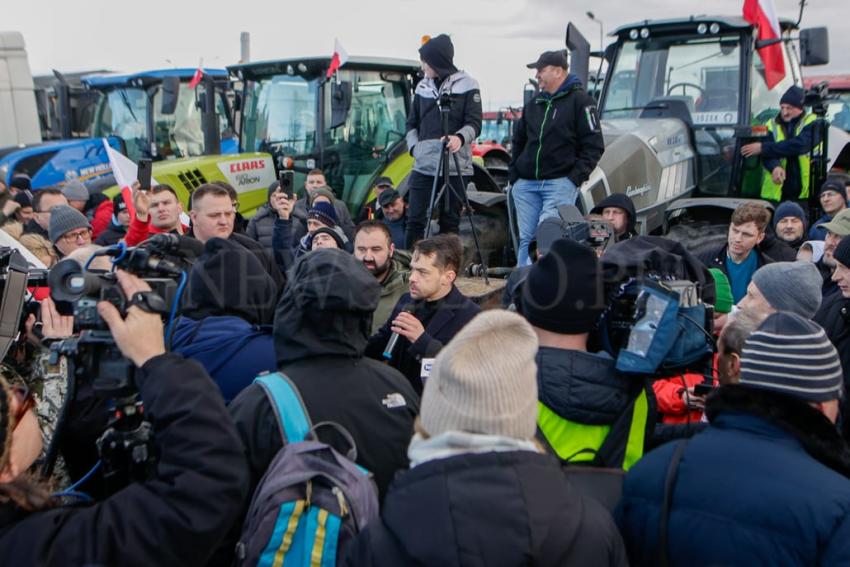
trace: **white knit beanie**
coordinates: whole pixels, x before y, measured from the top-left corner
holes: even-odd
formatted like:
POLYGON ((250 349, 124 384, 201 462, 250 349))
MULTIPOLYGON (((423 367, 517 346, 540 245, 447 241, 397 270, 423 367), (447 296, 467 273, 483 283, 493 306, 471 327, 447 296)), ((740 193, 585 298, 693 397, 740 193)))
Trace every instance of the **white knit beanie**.
POLYGON ((521 316, 505 310, 489 310, 478 315, 469 323, 441 350, 434 363, 430 377, 426 380, 421 405, 420 418, 423 428, 432 437, 448 431, 463 431, 473 433, 504 436, 524 440, 534 438, 537 418, 537 367, 535 359, 538 348, 538 339, 529 323, 521 316))

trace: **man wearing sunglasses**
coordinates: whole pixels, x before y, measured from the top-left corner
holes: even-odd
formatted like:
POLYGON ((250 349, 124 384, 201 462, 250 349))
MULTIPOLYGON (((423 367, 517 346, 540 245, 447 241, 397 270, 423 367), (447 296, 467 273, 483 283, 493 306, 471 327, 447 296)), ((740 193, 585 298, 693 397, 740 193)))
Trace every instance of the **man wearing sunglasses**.
POLYGON ((92 242, 92 229, 91 225, 84 215, 74 208, 68 205, 58 205, 51 210, 49 229, 49 238, 59 254, 63 258, 75 250, 92 242))

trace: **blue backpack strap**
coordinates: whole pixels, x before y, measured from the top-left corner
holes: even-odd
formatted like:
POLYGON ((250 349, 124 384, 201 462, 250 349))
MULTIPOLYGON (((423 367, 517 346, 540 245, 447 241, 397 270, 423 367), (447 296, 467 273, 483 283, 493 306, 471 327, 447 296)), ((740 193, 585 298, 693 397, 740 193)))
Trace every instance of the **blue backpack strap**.
POLYGON ((310 419, 297 388, 285 374, 277 372, 258 376, 253 382, 262 387, 268 397, 275 412, 282 437, 285 443, 292 443, 304 441, 312 427, 310 419))

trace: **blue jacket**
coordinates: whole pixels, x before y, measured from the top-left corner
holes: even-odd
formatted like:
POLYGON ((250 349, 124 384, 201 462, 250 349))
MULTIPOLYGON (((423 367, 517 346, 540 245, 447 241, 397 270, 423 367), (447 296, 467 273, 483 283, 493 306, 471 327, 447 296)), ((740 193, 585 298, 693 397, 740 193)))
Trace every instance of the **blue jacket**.
MULTIPOLYGON (((673 494, 668 531, 670 565, 705 565, 850 565, 850 479, 811 455, 821 446, 824 455, 846 458, 846 448, 831 423, 800 402, 796 402, 796 426, 778 417, 775 404, 771 404, 772 417, 732 408, 710 416, 711 426, 690 440, 683 453, 673 494)), ((632 565, 657 565, 658 526, 667 469, 677 444, 669 443, 648 454, 630 470, 625 479, 622 499, 616 515, 632 565)), ((716 397, 724 398, 723 386, 716 397)))
POLYGON ((240 318, 232 316, 212 316, 197 321, 184 316, 177 321, 172 342, 172 350, 198 362, 205 368, 220 389, 226 403, 230 402, 243 389, 250 384, 259 373, 266 371, 276 371, 277 367, 271 327, 253 325, 240 318))

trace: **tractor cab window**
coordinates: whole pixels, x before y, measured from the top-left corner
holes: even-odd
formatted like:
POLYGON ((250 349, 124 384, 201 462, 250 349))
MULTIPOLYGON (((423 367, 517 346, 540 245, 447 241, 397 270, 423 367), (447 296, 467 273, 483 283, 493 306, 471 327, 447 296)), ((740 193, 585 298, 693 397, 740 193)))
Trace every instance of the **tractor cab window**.
POLYGON ((96 119, 94 131, 94 137, 118 136, 123 139, 126 145, 128 157, 135 162, 150 154, 150 149, 147 145, 147 95, 144 90, 136 88, 120 88, 109 91, 99 102, 100 108, 96 113, 96 119))
MULTIPOLYGON (((337 82, 351 84, 351 103, 343 124, 333 128, 325 128, 325 142, 324 169, 329 182, 339 197, 351 205, 359 205, 370 188, 371 181, 393 147, 403 142, 406 128, 405 85, 400 76, 387 76, 377 71, 343 70, 338 73, 337 82)), ((332 89, 330 83, 325 90, 325 118, 327 125, 331 126, 332 112, 332 89)))
POLYGON ((693 128, 694 144, 697 153, 698 173, 697 185, 700 192, 715 195, 725 195, 729 192, 735 160, 735 126, 741 122, 740 114, 743 102, 740 97, 741 59, 741 35, 704 35, 654 38, 650 35, 647 39, 622 42, 613 66, 609 72, 610 82, 600 105, 603 119, 638 118, 647 107, 660 102, 677 101, 688 110, 693 128))
MULTIPOLYGON (((204 139, 202 126, 201 113, 195 103, 195 92, 185 83, 180 83, 176 108, 173 114, 161 114, 162 94, 162 88, 157 88, 154 94, 152 104, 154 115, 154 127, 155 141, 158 156, 165 158, 173 157, 180 158, 204 155, 204 139)), ((204 88, 198 87, 201 92, 204 88)))
POLYGON ((316 144, 316 136, 319 84, 317 79, 308 79, 295 75, 279 74, 251 83, 246 90, 245 112, 242 127, 242 150, 247 152, 260 151, 269 152, 276 156, 301 156, 312 152, 316 144))
POLYGON ((511 133, 510 129, 511 123, 508 119, 502 119, 501 122, 496 118, 486 118, 482 120, 481 133, 477 140, 479 143, 495 141, 496 143, 504 145, 510 143, 511 133))

